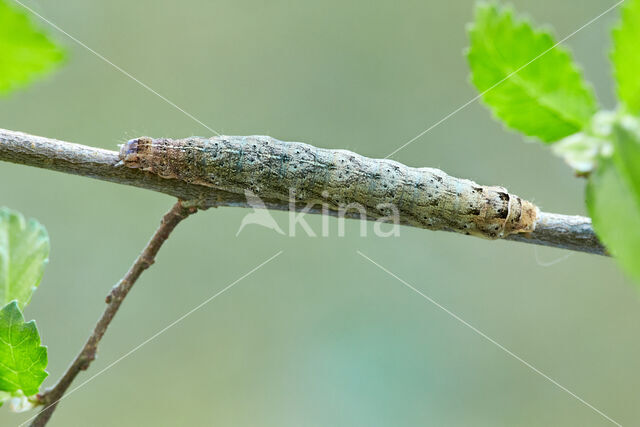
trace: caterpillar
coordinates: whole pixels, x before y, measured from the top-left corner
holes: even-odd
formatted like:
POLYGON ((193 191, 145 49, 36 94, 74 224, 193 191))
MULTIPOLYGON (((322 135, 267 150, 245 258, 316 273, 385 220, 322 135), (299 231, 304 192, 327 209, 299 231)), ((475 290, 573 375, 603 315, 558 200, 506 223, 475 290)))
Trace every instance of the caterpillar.
POLYGON ((439 169, 409 167, 393 160, 368 158, 346 150, 321 149, 305 143, 280 141, 268 136, 217 136, 210 138, 193 137, 178 139, 141 137, 129 141, 121 146, 119 157, 125 166, 144 170, 168 179, 174 179, 243 195, 247 189, 261 198, 290 201, 293 195, 295 202, 327 205, 334 210, 358 204, 364 207, 369 217, 380 218, 389 216, 389 206, 393 206, 407 224, 434 230, 447 230, 492 239, 501 238, 511 234, 534 231, 538 209, 535 205, 510 193, 503 187, 479 185, 472 181, 449 176, 439 169))

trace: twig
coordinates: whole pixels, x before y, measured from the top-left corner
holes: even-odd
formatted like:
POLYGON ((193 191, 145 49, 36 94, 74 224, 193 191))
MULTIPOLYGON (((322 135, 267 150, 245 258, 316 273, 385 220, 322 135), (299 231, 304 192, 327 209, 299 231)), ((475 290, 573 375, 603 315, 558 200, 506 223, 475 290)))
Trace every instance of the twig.
POLYGON ((31 424, 32 427, 40 427, 46 425, 56 408, 59 401, 79 373, 87 369, 96 356, 97 348, 100 341, 121 305, 124 299, 144 270, 152 265, 159 250, 177 225, 197 209, 190 207, 186 207, 179 200, 163 218, 161 224, 127 273, 111 291, 106 298, 107 306, 81 351, 55 386, 38 395, 38 402, 44 407, 31 424))
MULTIPOLYGON (((74 174, 147 189, 171 195, 183 200, 197 200, 198 207, 203 208, 228 206, 237 207, 250 207, 244 195, 188 183, 174 179, 167 179, 136 169, 118 166, 119 158, 117 152, 36 136, 14 131, 0 129, 0 160, 74 174)), ((607 255, 606 250, 596 237, 589 218, 540 212, 534 232, 507 236, 506 240, 549 246, 602 255, 607 255)), ((289 203, 278 200, 263 199, 267 208, 278 210, 290 210, 289 203)), ((315 206, 309 213, 322 214, 321 206, 315 206)), ((300 202, 294 209, 299 210, 304 208, 304 201, 300 202)), ((337 211, 329 210, 328 214, 337 215, 337 211)), ((347 217, 356 217, 355 213, 347 213, 347 217)))

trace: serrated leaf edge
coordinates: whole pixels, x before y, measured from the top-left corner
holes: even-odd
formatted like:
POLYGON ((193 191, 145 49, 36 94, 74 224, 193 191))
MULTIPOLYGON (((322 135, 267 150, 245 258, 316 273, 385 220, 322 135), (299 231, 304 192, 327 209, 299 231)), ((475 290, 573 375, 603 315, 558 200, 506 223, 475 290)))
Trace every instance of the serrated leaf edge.
MULTIPOLYGON (((478 97, 490 112, 492 119, 502 124, 503 130, 525 136, 528 140, 539 141, 550 144, 560 141, 565 137, 552 141, 546 141, 538 137, 511 126, 499 117, 495 108, 485 100, 485 94, 492 90, 514 76, 533 62, 555 49, 560 53, 568 57, 570 71, 578 76, 585 91, 589 92, 593 101, 594 115, 598 109, 598 101, 593 84, 586 78, 583 67, 575 60, 570 49, 566 48, 559 42, 555 42, 556 38, 553 29, 549 24, 537 25, 535 21, 530 15, 523 13, 518 13, 511 4, 501 4, 495 1, 481 1, 477 3, 474 21, 467 24, 466 28, 469 39, 476 30, 476 18, 481 8, 494 8, 498 13, 502 12, 512 17, 514 28, 523 25, 528 25, 535 37, 547 35, 551 40, 554 46, 540 54, 489 88, 479 93, 478 97)), ((577 123, 573 119, 565 120, 563 115, 556 110, 545 105, 546 109, 566 122, 574 124, 578 127, 575 134, 588 127, 589 123, 577 123)), ((473 72, 470 72, 467 80, 473 87, 478 89, 473 80, 473 72)), ((464 55, 469 63, 471 46, 464 49, 464 55)))

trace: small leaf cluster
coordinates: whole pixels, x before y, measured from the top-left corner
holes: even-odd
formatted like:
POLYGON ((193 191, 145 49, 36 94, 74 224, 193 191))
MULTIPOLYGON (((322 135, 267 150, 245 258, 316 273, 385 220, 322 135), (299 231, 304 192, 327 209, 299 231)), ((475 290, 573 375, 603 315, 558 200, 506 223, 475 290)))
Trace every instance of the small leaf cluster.
MULTIPOLYGON (((47 375, 46 369, 48 361, 46 347, 41 345, 40 335, 34 320, 26 322, 22 311, 30 301, 32 294, 40 283, 49 253, 49 238, 45 228, 35 220, 26 220, 20 213, 1 207, 0 212, 0 405, 9 400, 14 410, 26 410, 38 402, 34 397, 47 375)), ((5 0, 0 0, 0 96, 24 86, 55 68, 64 59, 64 51, 35 26, 27 14, 5 0)))
POLYGON ((43 381, 48 375, 45 369, 48 362, 46 347, 42 346, 39 333, 35 321, 25 322, 22 311, 29 302, 33 293, 39 284, 49 255, 49 239, 46 229, 33 219, 27 221, 20 213, 2 207, 0 211, 0 308, 0 374, 0 405, 10 400, 14 409, 28 409, 35 399, 30 396, 37 394, 43 381))
POLYGON ((471 71, 471 80, 496 118, 510 128, 551 146, 552 152, 564 158, 579 176, 588 177, 586 204, 598 237, 631 277, 640 282, 640 14, 640 0, 628 0, 622 8, 622 20, 613 32, 613 45, 611 56, 616 82, 619 105, 616 111, 600 111, 593 89, 585 80, 569 51, 556 42, 552 34, 546 29, 535 27, 531 21, 515 14, 513 8, 495 3, 478 3, 475 18, 469 30, 470 44, 467 56, 471 71))

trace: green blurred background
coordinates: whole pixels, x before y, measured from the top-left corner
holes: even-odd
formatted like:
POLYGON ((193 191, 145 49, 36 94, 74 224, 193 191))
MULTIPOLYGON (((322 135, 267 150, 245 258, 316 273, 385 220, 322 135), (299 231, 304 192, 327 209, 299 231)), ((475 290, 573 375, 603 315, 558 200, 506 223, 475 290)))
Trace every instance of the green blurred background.
MULTIPOLYGON (((182 224, 135 287, 102 342, 98 360, 74 384, 78 385, 280 250, 285 253, 64 399, 54 417, 51 426, 142 426, 205 425, 228 426, 381 426, 610 425, 605 419, 355 253, 358 249, 622 424, 639 425, 640 302, 637 290, 608 258, 407 228, 396 238, 359 237, 359 222, 347 222, 346 238, 337 238, 337 220, 330 219, 331 238, 286 237, 253 225, 234 237, 246 209, 224 208, 202 212, 182 224)), ((469 82, 463 51, 467 44, 465 25, 472 19, 473 1, 204 1, 72 1, 58 2, 26 1, 31 7, 222 134, 264 134, 330 148, 347 148, 372 157, 383 157, 476 95, 469 82)), ((36 318, 50 356, 48 386, 54 383, 80 348, 104 306, 104 296, 129 267, 173 201, 168 196, 119 185, 0 162, 0 203, 41 221, 49 229, 52 251, 43 281, 26 311, 27 319, 36 318)), ((132 136, 209 136, 210 132, 61 34, 45 26, 70 51, 68 64, 49 78, 0 101, 1 127, 112 149, 132 136)), ((431 166, 485 184, 499 184, 553 212, 583 215, 583 183, 545 147, 504 130, 477 101, 393 157, 413 166, 431 166)), ((606 109, 615 107, 607 55, 610 27, 618 18, 615 10, 579 33, 568 42, 606 109)), ((565 36, 605 10, 613 1, 519 0, 514 5, 565 36)), ((0 425, 15 425, 33 414, 13 414, 1 408, 0 425)), ((310 216, 309 223, 319 233, 322 218, 310 216)), ((287 213, 274 213, 276 220, 286 228, 287 213)))

